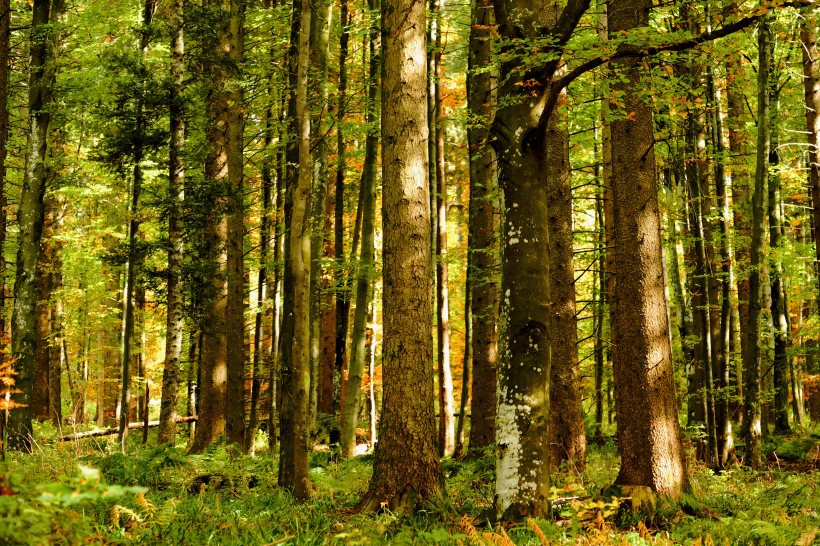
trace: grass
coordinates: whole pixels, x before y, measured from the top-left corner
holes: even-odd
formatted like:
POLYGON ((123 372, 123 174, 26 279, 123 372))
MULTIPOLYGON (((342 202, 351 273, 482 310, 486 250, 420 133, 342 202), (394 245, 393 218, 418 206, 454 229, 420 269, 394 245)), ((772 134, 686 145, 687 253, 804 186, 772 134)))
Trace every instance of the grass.
MULTIPOLYGON (((587 470, 581 477, 560 469, 552 475, 555 496, 561 498, 553 521, 532 521, 502 530, 488 526, 480 515, 493 504, 494 456, 490 450, 471 462, 443 461, 450 506, 432 505, 414 514, 355 514, 352 509, 371 477, 372 454, 334 463, 326 452, 313 452, 310 463, 314 489, 311 501, 299 504, 275 485, 276 465, 260 442, 256 457, 241 454, 219 442, 202 455, 186 455, 184 448, 142 447, 136 434, 129 439, 126 456, 119 453, 114 438, 89 439, 82 442, 41 444, 34 455, 11 454, 0 470, 0 503, 0 545, 79 544, 267 545, 276 543, 291 545, 403 545, 418 544, 505 545, 582 544, 627 545, 662 544, 799 545, 820 544, 820 535, 811 535, 820 525, 820 472, 805 463, 798 472, 773 465, 761 473, 738 467, 718 474, 692 463, 691 490, 677 502, 661 501, 653 514, 635 513, 611 497, 620 459, 615 445, 589 446, 587 470)), ((813 441, 771 440, 772 447, 799 459, 813 441)), ((153 430, 148 446, 156 439, 153 430)))

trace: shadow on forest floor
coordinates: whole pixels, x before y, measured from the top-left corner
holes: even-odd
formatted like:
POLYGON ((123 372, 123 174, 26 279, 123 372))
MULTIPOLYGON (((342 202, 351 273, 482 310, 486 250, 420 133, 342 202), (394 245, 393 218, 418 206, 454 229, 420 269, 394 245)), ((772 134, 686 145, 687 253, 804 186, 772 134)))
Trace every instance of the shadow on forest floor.
POLYGON ((351 510, 369 481, 373 456, 365 454, 349 461, 335 462, 326 451, 314 451, 310 463, 315 492, 310 502, 299 504, 275 486, 276 465, 265 450, 262 436, 256 457, 239 454, 218 442, 202 455, 186 455, 184 448, 142 447, 136 435, 129 438, 128 455, 117 453, 114 438, 90 439, 77 443, 40 444, 35 455, 10 455, 0 471, 0 544, 88 544, 337 545, 393 545, 416 544, 506 545, 581 544, 622 545, 664 544, 801 545, 820 544, 820 474, 813 450, 819 451, 820 438, 772 438, 766 445, 770 467, 761 473, 738 467, 717 474, 691 460, 691 490, 678 501, 659 500, 653 513, 635 513, 617 498, 617 489, 607 489, 617 475, 619 460, 616 445, 589 446, 586 472, 581 477, 562 470, 553 473, 555 516, 552 521, 532 520, 516 526, 490 527, 478 516, 493 503, 494 455, 490 450, 470 462, 443 461, 449 499, 454 510, 435 505, 414 514, 356 514, 351 510))

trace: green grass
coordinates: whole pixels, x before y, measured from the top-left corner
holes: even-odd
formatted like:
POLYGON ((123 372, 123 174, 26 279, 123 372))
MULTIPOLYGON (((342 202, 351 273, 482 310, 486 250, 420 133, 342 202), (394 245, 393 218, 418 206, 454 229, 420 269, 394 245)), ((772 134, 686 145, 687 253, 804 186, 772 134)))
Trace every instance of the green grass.
MULTIPOLYGON (((469 463, 443 460, 449 503, 430 505, 415 514, 355 514, 352 509, 371 477, 372 454, 346 461, 332 462, 326 452, 313 452, 310 462, 314 489, 312 500, 300 504, 275 486, 276 463, 265 450, 252 457, 240 454, 218 442, 202 455, 186 455, 184 448, 142 447, 136 434, 129 439, 127 456, 117 452, 115 438, 91 439, 79 443, 40 444, 34 455, 9 454, 5 465, 0 466, 0 488, 14 493, 0 496, 0 544, 160 544, 263 545, 292 536, 287 545, 332 545, 477 544, 466 535, 476 528, 479 536, 494 530, 482 526, 481 514, 493 504, 494 459, 491 450, 469 463)), ((594 517, 602 491, 614 481, 620 463, 616 447, 611 443, 601 447, 589 445, 587 473, 577 478, 562 468, 553 474, 553 484, 558 497, 575 497, 556 505, 557 521, 537 521, 540 530, 552 544, 693 544, 709 536, 716 545, 795 545, 808 529, 820 527, 820 474, 816 471, 795 473, 772 469, 760 473, 738 468, 717 475, 704 468, 693 468, 690 491, 678 502, 662 501, 654 514, 635 514, 623 505, 614 507, 601 530, 594 517)), ((506 531, 515 545, 540 545, 534 530, 522 524, 506 531)), ((799 452, 808 442, 791 440, 779 444, 784 452, 799 452)))

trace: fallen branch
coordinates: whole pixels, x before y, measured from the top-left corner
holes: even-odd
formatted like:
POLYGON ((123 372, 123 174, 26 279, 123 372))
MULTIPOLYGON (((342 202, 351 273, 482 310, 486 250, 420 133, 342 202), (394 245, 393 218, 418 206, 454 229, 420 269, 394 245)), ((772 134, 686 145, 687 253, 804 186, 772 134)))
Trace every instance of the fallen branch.
MULTIPOLYGON (((113 428, 97 429, 85 432, 78 433, 60 436, 54 439, 59 442, 77 440, 92 437, 97 437, 117 434, 119 430, 119 427, 111 427, 113 428)), ((196 416, 189 416, 185 417, 178 417, 176 420, 177 423, 185 423, 197 421, 198 417, 196 416)), ((137 429, 144 428, 146 424, 142 422, 130 423, 128 429, 137 429)), ((159 426, 160 421, 149 421, 146 427, 154 427, 159 426)))

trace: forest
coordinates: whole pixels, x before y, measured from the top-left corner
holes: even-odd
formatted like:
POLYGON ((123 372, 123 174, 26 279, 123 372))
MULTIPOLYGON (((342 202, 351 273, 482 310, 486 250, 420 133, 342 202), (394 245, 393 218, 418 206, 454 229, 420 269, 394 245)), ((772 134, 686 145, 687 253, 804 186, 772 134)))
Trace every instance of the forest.
POLYGON ((820 544, 820 10, 813 0, 25 0, 0 0, 0 495, 0 545, 162 544, 289 545, 795 545, 820 544))

